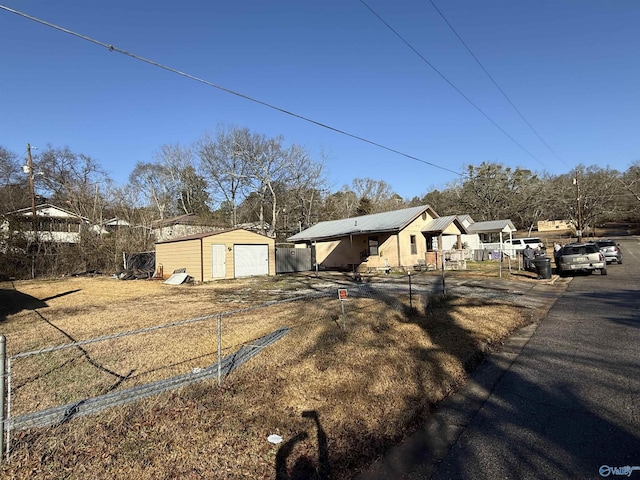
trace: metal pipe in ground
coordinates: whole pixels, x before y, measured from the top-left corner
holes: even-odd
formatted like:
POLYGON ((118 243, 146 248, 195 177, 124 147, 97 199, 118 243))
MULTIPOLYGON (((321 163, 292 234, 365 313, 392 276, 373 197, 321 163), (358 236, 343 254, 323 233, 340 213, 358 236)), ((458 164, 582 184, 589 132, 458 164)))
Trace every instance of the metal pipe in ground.
MULTIPOLYGON (((11 356, 6 361, 6 410, 5 421, 11 418, 11 402, 12 398, 11 391, 11 385, 12 365, 11 356)), ((9 425, 6 429, 6 441, 4 447, 6 454, 6 458, 8 462, 9 459, 11 446, 10 445, 10 438, 11 430, 9 425)))
POLYGON ((4 453, 4 443, 5 413, 5 376, 6 354, 6 338, 4 335, 0 335, 0 423, 1 427, 0 436, 0 462, 1 464, 4 453))
POLYGON ((219 314, 217 317, 217 339, 218 361, 217 373, 218 381, 218 386, 222 385, 221 384, 221 362, 222 358, 221 353, 221 319, 222 315, 219 314))

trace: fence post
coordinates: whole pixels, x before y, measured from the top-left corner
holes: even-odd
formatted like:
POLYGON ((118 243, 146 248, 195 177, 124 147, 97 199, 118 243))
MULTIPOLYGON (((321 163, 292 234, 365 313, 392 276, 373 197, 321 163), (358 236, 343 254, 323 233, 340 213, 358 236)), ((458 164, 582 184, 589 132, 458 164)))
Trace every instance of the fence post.
POLYGON ((222 315, 218 313, 217 320, 217 346, 218 360, 217 365, 218 365, 217 369, 218 385, 219 387, 221 384, 221 319, 222 315))
POLYGON ((5 415, 5 380, 6 368, 5 370, 6 362, 6 339, 4 335, 0 335, 0 423, 1 427, 0 438, 0 464, 2 463, 2 459, 4 455, 4 433, 6 416, 5 415))
POLYGON ((409 295, 410 305, 410 309, 412 309, 412 290, 411 275, 411 271, 408 271, 409 287, 409 295))
POLYGON ((441 265, 442 285, 442 293, 445 297, 446 296, 446 292, 445 273, 445 263, 444 250, 441 249, 441 265))

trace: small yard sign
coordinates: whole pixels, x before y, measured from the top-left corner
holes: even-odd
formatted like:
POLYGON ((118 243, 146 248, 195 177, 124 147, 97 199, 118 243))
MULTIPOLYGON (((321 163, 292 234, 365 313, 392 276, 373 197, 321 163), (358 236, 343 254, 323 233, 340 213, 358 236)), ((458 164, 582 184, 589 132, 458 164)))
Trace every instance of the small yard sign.
POLYGON ((339 289, 338 290, 338 298, 341 300, 343 300, 347 298, 348 296, 348 290, 345 288, 341 288, 339 289))

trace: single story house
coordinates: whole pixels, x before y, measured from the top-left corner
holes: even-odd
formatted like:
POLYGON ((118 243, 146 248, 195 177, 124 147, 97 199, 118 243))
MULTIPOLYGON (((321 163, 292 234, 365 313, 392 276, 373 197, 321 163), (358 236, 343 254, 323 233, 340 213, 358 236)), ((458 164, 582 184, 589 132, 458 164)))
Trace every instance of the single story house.
POLYGON ((176 270, 185 269, 185 272, 199 282, 263 275, 275 275, 275 239, 243 229, 237 228, 196 234, 160 241, 155 244, 156 272, 167 278, 176 270))
MULTIPOLYGON (((486 249, 491 250, 500 250, 500 244, 504 244, 505 240, 513 238, 513 233, 517 231, 510 219, 474 222, 469 215, 460 215, 456 217, 463 223, 467 233, 461 235, 460 239, 465 249, 472 250, 486 249)), ((444 250, 460 249, 461 247, 456 243, 457 239, 452 239, 450 236, 443 238, 443 246, 444 250)))
POLYGON ((455 216, 440 222, 437 214, 430 206, 426 205, 398 210, 337 220, 321 222, 288 238, 298 248, 315 247, 315 257, 318 265, 326 269, 341 269, 353 271, 367 271, 393 268, 410 269, 427 261, 427 253, 435 250, 436 239, 448 235, 458 236, 467 232, 464 226, 455 216))
POLYGON ((548 232, 557 231, 562 232, 575 231, 575 225, 568 220, 541 220, 537 222, 537 228, 539 232, 548 232))
POLYGON ((224 228, 217 228, 204 221, 195 214, 184 214, 179 216, 158 220, 151 223, 151 230, 156 242, 161 242, 173 239, 181 238, 185 236, 211 232, 214 230, 224 230, 224 228))

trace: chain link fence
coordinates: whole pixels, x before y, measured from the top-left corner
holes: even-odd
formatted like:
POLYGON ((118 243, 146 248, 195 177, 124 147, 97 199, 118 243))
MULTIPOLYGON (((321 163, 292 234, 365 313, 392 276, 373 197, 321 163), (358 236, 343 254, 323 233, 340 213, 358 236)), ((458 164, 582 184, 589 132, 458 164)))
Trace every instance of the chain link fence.
POLYGON ((236 368, 295 329, 304 327, 307 323, 334 324, 339 329, 355 328, 357 315, 366 314, 369 304, 383 302, 401 313, 421 302, 421 297, 439 291, 441 286, 437 280, 419 285, 411 285, 411 275, 374 282, 348 282, 328 284, 314 291, 257 305, 98 337, 19 353, 6 357, 6 414, 4 422, 5 452, 10 452, 11 431, 48 426, 66 422, 77 416, 87 415, 201 381, 210 380, 221 382, 223 378, 236 368), (342 299, 337 289, 347 291, 342 299))

